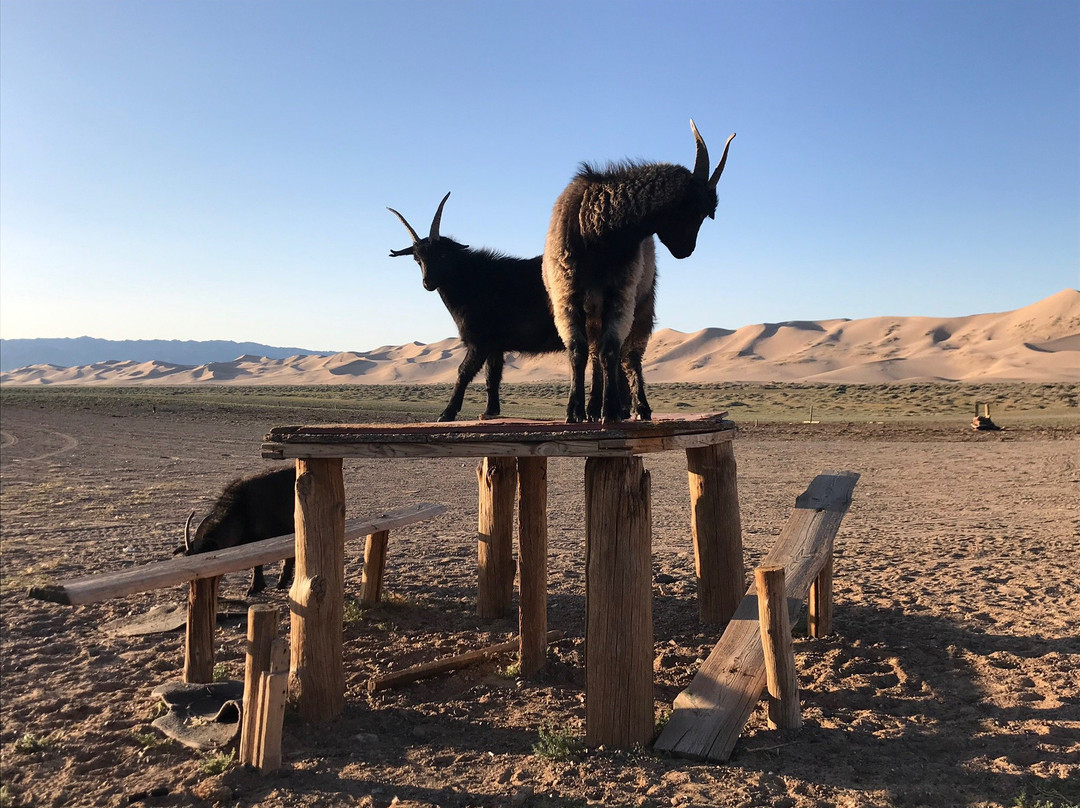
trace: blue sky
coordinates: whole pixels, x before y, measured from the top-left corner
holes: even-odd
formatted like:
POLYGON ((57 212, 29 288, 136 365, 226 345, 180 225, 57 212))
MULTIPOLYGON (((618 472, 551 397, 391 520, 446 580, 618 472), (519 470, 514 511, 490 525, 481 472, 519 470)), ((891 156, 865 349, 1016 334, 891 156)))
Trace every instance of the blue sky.
POLYGON ((584 2, 499 0, 366 2, 5 0, 0 1, 0 336, 248 340, 316 349, 356 350, 452 336, 455 330, 437 295, 423 291, 415 262, 387 257, 410 242, 388 205, 425 232, 441 195, 452 190, 441 229, 466 243, 529 256, 541 253, 552 204, 580 162, 632 158, 693 164, 692 116, 717 158, 728 133, 735 131, 715 221, 705 220, 694 256, 678 262, 659 246, 658 326, 686 331, 789 320, 888 315, 953 316, 1018 308, 1080 283, 1080 5, 1073 0, 905 2, 584 2))

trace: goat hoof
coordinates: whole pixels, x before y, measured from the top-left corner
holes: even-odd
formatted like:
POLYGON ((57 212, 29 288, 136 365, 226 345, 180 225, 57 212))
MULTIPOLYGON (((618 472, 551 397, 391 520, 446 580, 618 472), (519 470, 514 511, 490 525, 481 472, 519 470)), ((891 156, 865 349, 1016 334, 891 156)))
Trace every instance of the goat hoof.
POLYGON ((456 413, 448 413, 444 412, 437 417, 437 422, 453 422, 456 417, 456 413))
POLYGON ((499 412, 490 413, 486 412, 479 415, 479 420, 488 420, 497 419, 501 417, 499 412))

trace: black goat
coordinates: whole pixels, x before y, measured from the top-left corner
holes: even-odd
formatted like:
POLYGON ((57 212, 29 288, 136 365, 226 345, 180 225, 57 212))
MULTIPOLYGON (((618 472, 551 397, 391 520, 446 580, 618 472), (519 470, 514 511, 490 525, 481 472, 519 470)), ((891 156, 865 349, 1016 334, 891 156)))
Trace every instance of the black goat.
POLYGON ((716 186, 724 167, 733 133, 728 139, 720 163, 710 177, 707 147, 691 120, 697 151, 693 173, 682 166, 660 163, 622 163, 598 170, 585 163, 555 203, 543 255, 543 281, 550 297, 558 330, 568 350, 571 367, 571 386, 566 421, 579 422, 586 418, 584 387, 585 362, 590 355, 599 360, 602 375, 594 367, 592 399, 597 398, 596 379, 603 377, 601 416, 605 423, 625 417, 624 397, 619 380, 620 363, 629 375, 633 410, 640 419, 651 419, 641 367, 642 357, 653 327, 655 292, 655 233, 676 259, 688 257, 695 249, 698 231, 705 217, 714 218, 717 204, 716 186))
POLYGON ((427 237, 421 239, 398 210, 388 208, 408 230, 413 242, 410 247, 389 252, 392 257, 411 255, 421 267, 423 286, 427 291, 437 291, 454 320, 467 353, 458 369, 457 381, 450 401, 439 417, 438 421, 453 421, 461 409, 466 388, 486 362, 487 404, 481 418, 494 418, 500 415, 499 389, 504 365, 504 353, 508 351, 531 355, 565 351, 565 347, 556 328, 541 274, 542 255, 529 259, 511 257, 486 249, 471 249, 439 233, 441 218, 449 193, 440 202, 427 237))
MULTIPOLYGON (((231 481, 226 487, 210 512, 200 523, 192 540, 190 533, 190 527, 194 512, 189 517, 185 527, 184 546, 176 549, 175 554, 191 555, 224 549, 256 541, 294 533, 295 480, 297 475, 294 466, 231 481)), ((295 558, 284 559, 276 589, 284 589, 291 583, 294 573, 295 558)), ((266 588, 262 565, 253 568, 248 595, 256 594, 266 588)))

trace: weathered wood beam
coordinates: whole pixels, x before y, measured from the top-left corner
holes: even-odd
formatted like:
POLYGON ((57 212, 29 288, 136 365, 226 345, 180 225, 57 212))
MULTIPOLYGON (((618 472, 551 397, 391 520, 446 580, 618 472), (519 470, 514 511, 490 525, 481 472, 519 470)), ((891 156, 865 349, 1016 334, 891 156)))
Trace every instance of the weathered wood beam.
MULTIPOLYGON (((165 560, 128 568, 117 572, 90 576, 58 584, 30 588, 27 596, 66 605, 79 605, 177 585, 204 578, 214 577, 293 557, 295 550, 295 533, 223 550, 191 556, 178 556, 165 560)), ((351 520, 346 523, 345 539, 354 539, 381 531, 399 528, 443 514, 448 509, 440 504, 422 503, 383 513, 379 517, 351 520)))

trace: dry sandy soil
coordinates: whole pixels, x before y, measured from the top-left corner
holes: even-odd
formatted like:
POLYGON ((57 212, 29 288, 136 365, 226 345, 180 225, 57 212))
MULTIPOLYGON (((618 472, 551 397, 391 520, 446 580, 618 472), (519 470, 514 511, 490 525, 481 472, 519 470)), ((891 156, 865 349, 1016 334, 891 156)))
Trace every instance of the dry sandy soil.
MULTIPOLYGON (((837 541, 835 637, 795 640, 805 725, 793 740, 768 732, 760 705, 727 765, 694 763, 651 753, 589 750, 558 761, 534 753, 541 726, 583 729, 582 461, 553 460, 550 465, 550 624, 568 635, 552 647, 547 673, 540 681, 518 681, 507 671, 511 658, 369 697, 364 686, 370 675, 507 638, 516 630, 513 618, 483 622, 474 615, 476 484, 471 461, 347 461, 349 516, 425 499, 450 506, 445 517, 392 534, 386 579, 390 601, 351 619, 345 627, 347 706, 340 720, 315 728, 287 715, 284 737, 286 772, 266 779, 233 765, 217 775, 204 773, 205 755, 159 739, 149 725, 159 709, 150 688, 179 675, 182 633, 115 639, 99 630, 105 622, 183 599, 180 588, 74 608, 25 599, 26 586, 163 558, 176 546, 189 508, 204 508, 230 477, 267 467, 258 454, 260 438, 274 423, 248 414, 208 411, 177 415, 4 406, 2 427, 2 773, 4 805, 291 806, 582 806, 983 806, 1068 805, 1080 802, 1080 642, 1077 638, 1080 492, 1080 426, 973 433, 963 419, 947 425, 747 426, 735 443, 748 568, 761 559, 779 531, 796 496, 823 469, 852 469, 863 475, 837 541)), ((660 719, 718 637, 718 628, 698 626, 684 459, 671 452, 645 458, 653 477, 656 710, 660 719)), ((221 626, 218 658, 233 679, 242 673, 243 625, 234 621, 221 626)), ((248 581, 240 574, 225 578, 223 595, 241 598, 248 581)), ((363 547, 349 547, 347 579, 357 584, 363 547)), ((258 600, 285 602, 272 589, 258 600)))

